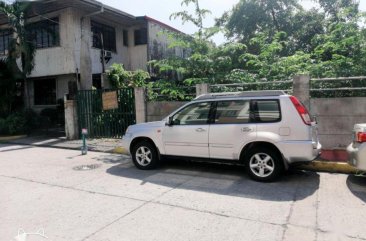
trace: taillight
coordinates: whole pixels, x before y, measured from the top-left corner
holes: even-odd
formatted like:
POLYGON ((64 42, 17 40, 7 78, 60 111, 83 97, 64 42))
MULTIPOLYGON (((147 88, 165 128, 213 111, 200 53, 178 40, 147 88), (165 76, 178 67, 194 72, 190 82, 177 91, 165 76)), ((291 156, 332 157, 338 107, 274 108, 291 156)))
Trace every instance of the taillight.
POLYGON ((360 132, 356 133, 357 142, 361 143, 366 142, 366 132, 360 132))
POLYGON ((294 105, 296 109, 303 121, 306 125, 311 125, 311 119, 309 113, 306 108, 296 97, 292 96, 290 96, 290 99, 294 105))

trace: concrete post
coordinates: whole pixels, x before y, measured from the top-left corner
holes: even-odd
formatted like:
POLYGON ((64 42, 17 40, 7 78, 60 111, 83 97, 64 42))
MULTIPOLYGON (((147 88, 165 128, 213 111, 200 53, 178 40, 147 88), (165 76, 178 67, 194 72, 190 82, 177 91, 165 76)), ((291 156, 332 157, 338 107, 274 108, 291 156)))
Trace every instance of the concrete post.
POLYGON ((136 123, 142 123, 146 122, 147 105, 146 102, 146 95, 145 88, 141 87, 136 87, 134 90, 135 97, 135 101, 136 119, 136 123))
POLYGON ((79 138, 78 118, 77 113, 77 104, 76 100, 65 100, 64 104, 65 112, 65 128, 66 138, 69 140, 74 140, 79 138))
POLYGON ((197 97, 201 95, 210 93, 210 88, 209 84, 197 84, 196 87, 196 95, 197 97))
POLYGON ((87 17, 81 19, 81 37, 80 58, 80 89, 83 90, 91 90, 92 88, 92 64, 90 51, 91 47, 90 45, 91 41, 91 35, 90 30, 91 28, 90 23, 90 19, 91 18, 87 17))
POLYGON ((308 75, 301 75, 297 76, 294 76, 293 79, 293 95, 299 99, 307 108, 308 109, 310 109, 310 76, 308 75))

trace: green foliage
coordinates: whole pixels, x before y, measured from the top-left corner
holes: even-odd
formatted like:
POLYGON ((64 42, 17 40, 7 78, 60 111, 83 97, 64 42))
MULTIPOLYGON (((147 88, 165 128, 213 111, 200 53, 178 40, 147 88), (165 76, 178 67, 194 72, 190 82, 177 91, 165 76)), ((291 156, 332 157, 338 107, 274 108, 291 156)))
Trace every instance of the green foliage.
MULTIPOLYGON (((241 0, 231 11, 224 14, 217 22, 217 26, 226 28, 226 35, 233 40, 217 47, 204 37, 203 32, 202 20, 207 11, 200 12, 198 0, 184 0, 183 5, 194 4, 196 10, 191 14, 186 11, 173 14, 172 17, 179 17, 185 22, 191 22, 197 26, 200 32, 192 37, 175 35, 171 46, 178 46, 190 50, 190 57, 184 58, 173 56, 159 60, 154 60, 149 63, 157 74, 156 77, 162 79, 164 83, 171 81, 175 84, 162 84, 163 91, 182 100, 179 90, 180 86, 191 86, 201 83, 218 84, 262 82, 266 81, 287 80, 298 74, 308 74, 314 78, 366 75, 366 31, 365 26, 366 14, 359 11, 358 4, 350 0, 316 0, 322 8, 306 10, 301 7, 299 0, 241 0)), ((337 87, 337 85, 330 83, 325 83, 320 87, 324 88, 337 87)))
MULTIPOLYGON (((27 22, 28 20, 27 11, 31 3, 22 1, 16 1, 11 4, 7 4, 5 1, 0 1, 0 13, 4 14, 7 18, 9 29, 14 33, 13 37, 10 41, 8 51, 8 55, 5 60, 7 69, 5 72, 10 72, 12 76, 5 81, 10 85, 6 90, 6 95, 0 95, 0 112, 10 112, 15 104, 11 102, 16 98, 16 91, 14 87, 16 80, 19 84, 20 79, 24 84, 24 94, 27 100, 26 104, 30 105, 30 100, 27 86, 26 77, 31 74, 35 64, 34 61, 36 50, 34 43, 30 40, 29 35, 31 31, 31 25, 27 22), (4 109, 3 101, 9 100, 9 106, 4 109)), ((4 69, 0 70, 4 75, 4 69)))
POLYGON ((15 112, 9 115, 8 117, 4 118, 0 118, 0 135, 6 135, 25 134, 30 132, 30 131, 40 127, 41 123, 41 120, 38 114, 31 110, 23 110, 25 111, 15 112))
POLYGON ((107 76, 112 86, 112 87, 116 88, 137 87, 143 87, 147 85, 146 79, 147 81, 150 77, 151 76, 147 72, 142 70, 130 71, 125 70, 123 65, 121 64, 113 64, 107 72, 107 76))
POLYGON ((190 100, 195 96, 195 86, 191 87, 180 83, 175 82, 177 81, 163 80, 157 80, 159 81, 149 83, 147 90, 148 92, 148 97, 150 101, 169 100, 185 101, 190 100))
POLYGON ((29 41, 29 34, 31 25, 27 23, 28 18, 27 17, 26 12, 30 5, 30 2, 24 2, 16 1, 12 4, 8 4, 0 0, 0 12, 4 13, 8 20, 10 29, 14 32, 15 38, 11 40, 10 44, 9 49, 8 61, 11 63, 13 72, 16 74, 20 74, 24 77, 30 74, 34 67, 34 60, 36 49, 32 41, 29 41), (17 63, 17 59, 20 59, 21 68, 20 69, 17 63))
POLYGON ((194 14, 191 14, 186 10, 174 13, 170 15, 170 19, 175 18, 173 19, 179 18, 181 19, 183 24, 187 22, 191 23, 197 27, 198 29, 196 36, 199 41, 204 41, 208 40, 208 39, 219 31, 218 27, 205 28, 203 24, 203 19, 212 12, 206 9, 202 9, 199 4, 199 0, 183 0, 181 3, 182 8, 184 5, 187 7, 191 4, 195 5, 194 6, 194 14))

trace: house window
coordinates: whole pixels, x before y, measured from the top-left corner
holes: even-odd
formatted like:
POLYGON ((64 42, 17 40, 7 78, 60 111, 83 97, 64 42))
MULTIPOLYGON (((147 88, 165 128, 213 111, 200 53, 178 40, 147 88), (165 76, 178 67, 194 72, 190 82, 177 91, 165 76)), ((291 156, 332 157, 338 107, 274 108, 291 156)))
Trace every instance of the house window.
POLYGON ((128 31, 127 30, 123 30, 123 44, 124 46, 128 46, 129 45, 128 40, 128 31))
POLYGON ((55 105, 56 103, 56 79, 40 79, 38 80, 34 80, 34 104, 37 105, 55 105))
POLYGON ((138 29, 134 31, 134 37, 135 45, 142 45, 147 44, 147 28, 140 28, 142 29, 138 29))
POLYGON ((92 21, 91 22, 91 30, 93 35, 93 39, 91 40, 93 41, 92 46, 96 48, 102 49, 102 47, 106 50, 116 52, 116 36, 115 29, 112 27, 92 21), (103 38, 103 42, 101 41, 103 38))
POLYGON ((36 48, 44 48, 55 47, 60 45, 59 28, 59 18, 54 18, 50 19, 34 23, 31 23, 29 27, 30 29, 30 38, 33 42, 36 48))
POLYGON ((92 77, 93 87, 97 89, 102 89, 101 74, 93 74, 92 77))
POLYGON ((13 33, 9 30, 3 30, 1 31, 0 32, 0 55, 7 55, 8 53, 9 44, 12 38, 13 33))

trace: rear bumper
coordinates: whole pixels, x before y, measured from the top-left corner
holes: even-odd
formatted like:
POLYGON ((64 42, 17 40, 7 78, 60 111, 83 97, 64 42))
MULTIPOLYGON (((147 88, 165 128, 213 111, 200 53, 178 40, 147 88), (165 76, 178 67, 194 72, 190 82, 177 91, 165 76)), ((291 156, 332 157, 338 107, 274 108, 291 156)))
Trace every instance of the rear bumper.
POLYGON ((318 157, 320 156, 321 150, 321 145, 319 142, 307 141, 286 141, 280 143, 280 147, 283 155, 289 164, 291 164, 299 162, 308 162, 312 161, 318 157))
POLYGON ((357 144, 352 143, 347 147, 347 151, 349 155, 349 158, 348 163, 353 166, 357 169, 364 171, 366 171, 366 143, 359 144, 355 143, 357 144))

